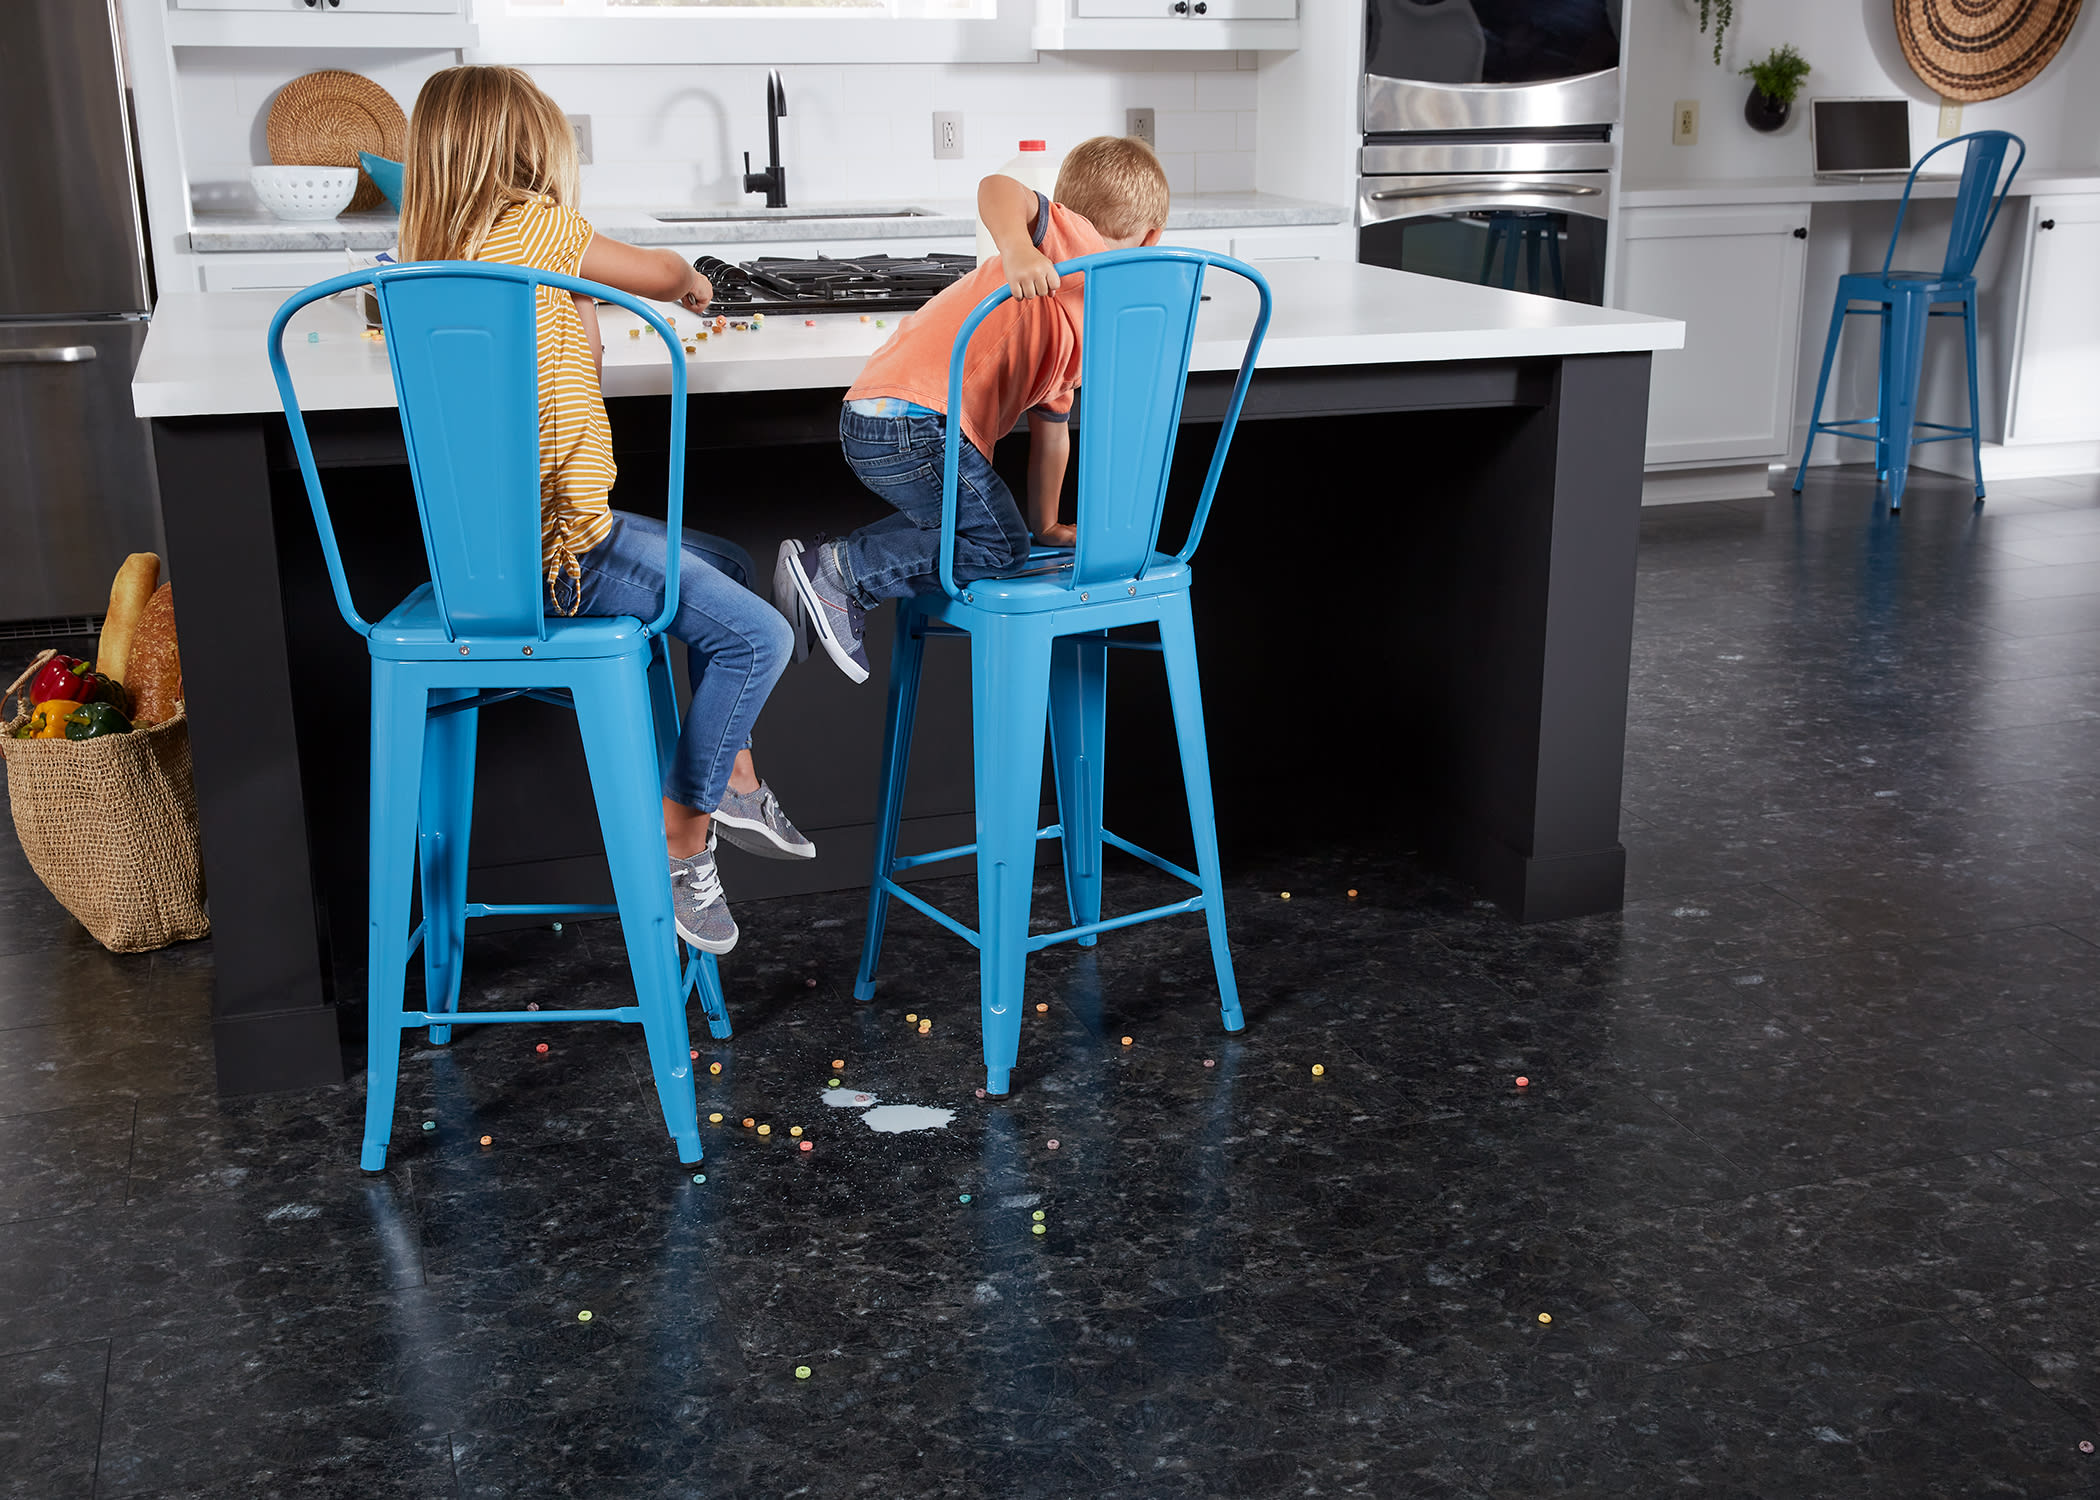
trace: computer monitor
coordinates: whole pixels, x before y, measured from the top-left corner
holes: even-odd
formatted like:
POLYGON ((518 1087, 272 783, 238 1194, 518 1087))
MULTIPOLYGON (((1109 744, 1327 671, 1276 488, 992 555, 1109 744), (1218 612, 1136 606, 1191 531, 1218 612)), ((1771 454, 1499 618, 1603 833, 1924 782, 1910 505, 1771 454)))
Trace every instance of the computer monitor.
POLYGON ((1818 98, 1811 100, 1811 122, 1814 169, 1817 174, 1906 174, 1912 165, 1908 101, 1902 98, 1818 98))

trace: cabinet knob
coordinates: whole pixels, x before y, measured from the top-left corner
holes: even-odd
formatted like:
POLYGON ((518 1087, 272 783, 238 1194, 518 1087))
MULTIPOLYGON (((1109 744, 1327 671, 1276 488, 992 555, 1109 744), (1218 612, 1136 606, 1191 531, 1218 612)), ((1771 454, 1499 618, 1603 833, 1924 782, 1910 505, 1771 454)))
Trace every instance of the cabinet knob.
POLYGON ((1199 15, 1207 14, 1208 5, 1205 0, 1195 0, 1193 7, 1194 14, 1199 15))
POLYGON ((1797 227, 1792 232, 1792 236, 1797 239, 1805 240, 1808 236, 1808 231, 1806 227, 1797 227))
POLYGON ((2053 218, 2040 221, 2038 228, 2044 230, 2053 230, 2056 226, 2056 221, 2053 218))
POLYGON ((1188 0, 1176 0, 1172 7, 1173 12, 1178 15, 1186 15, 1189 10, 1188 0))

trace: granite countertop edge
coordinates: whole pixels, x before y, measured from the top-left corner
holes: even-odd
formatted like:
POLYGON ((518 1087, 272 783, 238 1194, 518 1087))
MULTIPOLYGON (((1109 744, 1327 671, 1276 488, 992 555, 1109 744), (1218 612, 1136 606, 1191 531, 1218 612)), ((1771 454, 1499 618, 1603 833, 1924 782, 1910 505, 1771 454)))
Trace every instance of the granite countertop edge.
MULTIPOLYGON (((914 240, 975 237, 975 220, 967 205, 930 201, 911 205, 928 211, 908 217, 862 218, 843 205, 837 216, 665 223, 649 208, 599 208, 585 214, 600 230, 639 245, 733 246, 817 239, 914 240)), ((278 221, 261 214, 207 212, 198 214, 187 238, 192 253, 379 251, 391 248, 397 237, 397 219, 392 213, 361 213, 313 223, 278 221)), ((1346 220, 1348 209, 1284 196, 1252 192, 1185 196, 1170 212, 1168 231, 1334 225, 1346 220)))

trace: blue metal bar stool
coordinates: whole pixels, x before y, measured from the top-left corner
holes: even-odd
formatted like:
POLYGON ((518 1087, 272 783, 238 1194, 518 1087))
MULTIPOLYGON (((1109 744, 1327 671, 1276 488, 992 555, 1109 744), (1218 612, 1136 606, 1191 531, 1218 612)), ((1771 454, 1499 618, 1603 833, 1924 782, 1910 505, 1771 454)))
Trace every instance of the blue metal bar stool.
POLYGON ((1792 489, 1800 494, 1814 440, 1819 433, 1875 440, 1877 476, 1890 485, 1890 511, 1900 510, 1913 444, 1967 439, 1971 443, 1975 496, 1982 501, 1985 489, 1980 463, 1980 424, 1977 365, 1975 264, 2025 154, 2024 141, 2004 131, 1981 131, 1946 140, 1923 156, 1909 174, 1881 272, 1840 276, 1807 439, 1792 489), (1939 272, 1891 270, 1893 257, 1918 173, 1939 152, 1966 141, 1968 146, 1943 266, 1939 272), (1918 421, 1915 414, 1929 317, 1960 317, 1965 331, 1970 418, 1967 426, 1918 421), (1823 399, 1847 316, 1874 315, 1880 323, 1880 355, 1876 417, 1822 421, 1823 399), (2011 168, 1999 176, 2009 145, 2020 148, 2011 168))
POLYGON ((1547 295, 1547 287, 1541 278, 1541 247, 1545 250, 1550 264, 1552 283, 1550 295, 1565 297, 1565 282, 1557 218, 1553 213, 1530 211, 1496 211, 1486 215, 1485 253, 1477 279, 1480 285, 1493 285, 1492 272, 1499 249, 1503 258, 1502 287, 1515 290, 1520 249, 1525 256, 1530 292, 1547 295))
POLYGON ((1206 918, 1226 1030, 1244 1026, 1228 946, 1190 600, 1191 568, 1270 316, 1270 288, 1254 269, 1227 257, 1189 249, 1148 248, 1103 252, 1058 265, 1059 276, 1085 275, 1082 375, 1086 416, 1079 435, 1077 548, 1034 550, 1021 573, 959 585, 953 574, 964 350, 977 327, 1010 293, 1004 286, 980 303, 959 329, 951 357, 940 561, 941 591, 899 601, 893 644, 872 889, 855 997, 871 999, 889 902, 896 897, 978 948, 987 1093, 1004 1096, 1017 1058, 1027 955, 1044 947, 1171 915, 1201 911, 1206 918), (1176 865, 1102 828, 1107 654, 1114 648, 1160 651, 1166 667, 1199 873, 1176 865), (930 853, 899 857, 896 846, 925 642, 929 635, 964 635, 971 642, 977 842, 930 853), (1173 556, 1156 551, 1204 276, 1214 264, 1251 281, 1260 297, 1256 318, 1186 540, 1173 556), (1101 862, 1107 843, 1196 887, 1199 894, 1170 904, 1103 919, 1101 862), (979 926, 973 930, 898 883, 911 868, 975 853, 979 926), (1071 926, 1041 935, 1029 932, 1036 844, 1053 837, 1061 842, 1071 926), (1055 769, 1060 822, 1037 829, 1046 717, 1055 769), (1108 631, 1131 624, 1156 626, 1158 642, 1111 639, 1108 631))
POLYGON ((309 286, 286 301, 272 320, 267 346, 340 613, 367 642, 372 668, 369 902, 369 1054, 363 1168, 383 1169, 391 1134, 402 1031, 422 1026, 442 1045, 457 1024, 608 1020, 642 1025, 667 1128, 684 1163, 701 1160, 684 998, 696 988, 717 1038, 730 1033, 713 956, 697 952, 680 968, 660 811, 661 768, 678 736, 678 713, 663 633, 678 611, 687 369, 676 336, 661 316, 636 298, 602 285, 530 268, 472 262, 425 262, 350 274, 309 286), (672 386, 665 599, 658 617, 545 618, 542 577, 536 305, 541 287, 592 296, 638 313, 671 351, 672 386), (357 614, 281 342, 287 322, 307 303, 370 284, 381 312, 431 577, 374 624, 357 614), (577 712, 617 903, 592 906, 473 903, 465 895, 478 713, 487 706, 523 695, 577 712), (518 914, 548 916, 619 913, 637 994, 636 1005, 572 1010, 459 1011, 465 928, 471 918, 518 914), (404 1011, 405 966, 421 944, 426 980, 425 1011, 404 1011), (412 862, 419 862, 423 922, 409 931, 412 862))

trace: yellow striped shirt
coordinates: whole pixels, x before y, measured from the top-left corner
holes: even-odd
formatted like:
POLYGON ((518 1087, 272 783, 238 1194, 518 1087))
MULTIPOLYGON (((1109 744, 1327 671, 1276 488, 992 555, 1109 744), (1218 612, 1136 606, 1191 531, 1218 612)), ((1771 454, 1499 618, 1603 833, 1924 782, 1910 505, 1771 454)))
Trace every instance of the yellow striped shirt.
MULTIPOLYGON (((608 420, 589 338, 569 292, 543 287, 538 292, 537 335, 543 565, 550 590, 564 573, 573 581, 580 579, 579 557, 604 540, 613 525, 607 496, 616 474, 608 420)), ((578 214, 542 196, 511 206, 499 217, 479 251, 477 259, 576 275, 594 231, 578 214)))

